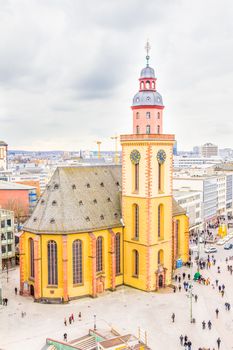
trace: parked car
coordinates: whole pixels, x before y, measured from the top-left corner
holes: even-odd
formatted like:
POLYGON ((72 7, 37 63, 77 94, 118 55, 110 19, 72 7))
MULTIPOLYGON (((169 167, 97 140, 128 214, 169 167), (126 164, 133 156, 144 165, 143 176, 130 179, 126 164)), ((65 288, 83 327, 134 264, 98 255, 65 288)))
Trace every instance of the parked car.
POLYGON ((205 253, 209 253, 208 254, 212 253, 216 253, 217 251, 218 250, 214 247, 208 247, 205 249, 205 253))
POLYGON ((226 250, 229 250, 233 248, 233 244, 229 243, 226 243, 224 246, 225 251, 226 250))

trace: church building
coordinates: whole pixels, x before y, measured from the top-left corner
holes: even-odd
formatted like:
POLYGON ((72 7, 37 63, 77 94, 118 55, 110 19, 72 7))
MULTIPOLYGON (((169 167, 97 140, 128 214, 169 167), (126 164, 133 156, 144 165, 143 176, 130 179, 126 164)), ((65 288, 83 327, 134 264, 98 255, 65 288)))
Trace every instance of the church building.
POLYGON ((139 80, 139 90, 133 99, 132 109, 133 133, 121 136, 122 154, 122 165, 103 166, 61 167, 57 168, 39 201, 32 215, 24 226, 24 230, 20 238, 20 289, 22 295, 33 295, 36 301, 63 302, 85 296, 95 297, 107 290, 114 290, 121 285, 126 285, 145 291, 152 292, 170 285, 172 281, 172 274, 178 259, 187 262, 189 258, 188 218, 185 212, 175 201, 172 194, 173 150, 175 139, 174 135, 163 133, 163 117, 164 107, 162 97, 158 92, 154 69, 149 66, 149 58, 147 49, 147 66, 142 69, 139 80))

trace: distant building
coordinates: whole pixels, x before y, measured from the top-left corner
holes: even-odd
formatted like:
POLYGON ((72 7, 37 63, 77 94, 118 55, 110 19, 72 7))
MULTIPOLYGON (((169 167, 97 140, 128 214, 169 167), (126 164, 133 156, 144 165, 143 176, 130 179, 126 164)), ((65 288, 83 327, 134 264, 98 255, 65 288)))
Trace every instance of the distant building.
POLYGON ((173 155, 176 156, 177 156, 177 150, 178 152, 177 145, 177 141, 175 141, 173 147, 173 155))
POLYGON ((14 221, 14 212, 8 210, 0 209, 0 255, 0 272, 3 268, 3 271, 7 266, 10 267, 15 265, 15 242, 14 221))
POLYGON ((173 164, 174 168, 189 168, 206 164, 210 164, 215 165, 220 164, 222 163, 222 159, 219 157, 196 157, 178 156, 174 156, 173 160, 173 164))
POLYGON ((0 170, 6 170, 7 168, 7 146, 8 146, 4 141, 0 141, 0 170))
POLYGON ((36 204, 37 200, 36 187, 28 186, 20 184, 10 182, 6 181, 0 181, 0 208, 14 211, 15 217, 19 221, 24 221, 32 212, 36 204))
POLYGON ((218 146, 215 145, 211 143, 207 143, 202 146, 201 147, 201 155, 204 157, 209 158, 214 156, 218 156, 218 146))
POLYGON ((189 230, 190 232, 194 232, 201 228, 203 223, 202 208, 202 193, 201 191, 197 191, 191 190, 187 188, 184 188, 180 190, 175 190, 173 191, 173 195, 175 199, 180 206, 185 209, 187 214, 189 218, 189 230))

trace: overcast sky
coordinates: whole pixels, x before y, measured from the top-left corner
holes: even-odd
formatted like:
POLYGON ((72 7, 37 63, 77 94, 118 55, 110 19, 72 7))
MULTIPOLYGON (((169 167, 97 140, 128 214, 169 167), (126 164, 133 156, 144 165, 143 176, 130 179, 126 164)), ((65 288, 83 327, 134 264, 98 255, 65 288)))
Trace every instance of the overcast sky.
POLYGON ((102 140, 102 150, 114 148, 112 134, 132 133, 132 114, 130 108, 133 96, 137 91, 140 71, 145 65, 145 43, 148 37, 152 48, 150 65, 155 68, 157 79, 157 89, 162 95, 165 106, 164 117, 164 133, 175 133, 179 149, 189 149, 193 146, 212 141, 222 147, 233 147, 233 0, 142 0, 19 0, 0 0, 0 138, 8 143, 10 149, 45 150, 62 149, 67 150, 96 149, 96 140, 102 140))

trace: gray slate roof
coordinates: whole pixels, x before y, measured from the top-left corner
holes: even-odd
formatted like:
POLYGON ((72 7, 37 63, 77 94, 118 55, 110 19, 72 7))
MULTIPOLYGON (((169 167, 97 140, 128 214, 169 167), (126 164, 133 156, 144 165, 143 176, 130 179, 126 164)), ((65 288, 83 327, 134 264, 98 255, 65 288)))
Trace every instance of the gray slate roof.
POLYGON ((147 90, 149 91, 140 91, 134 96, 133 101, 133 106, 139 106, 143 105, 154 106, 163 106, 163 102, 162 97, 157 91, 147 90))
POLYGON ((122 226, 121 217, 121 166, 93 166, 87 167, 83 166, 81 167, 63 167, 57 168, 48 185, 41 197, 32 215, 23 227, 25 231, 40 233, 63 233, 90 232, 94 230, 117 227, 122 226))
MULTIPOLYGON (((32 215, 24 225, 24 230, 36 233, 47 233, 62 234, 69 233, 86 232, 123 226, 121 218, 122 217, 121 208, 121 166, 107 165, 109 166, 92 166, 70 167, 63 167, 57 168, 48 185, 41 197, 32 215)), ((179 206, 173 198, 173 215, 185 214, 185 210, 179 206)))

